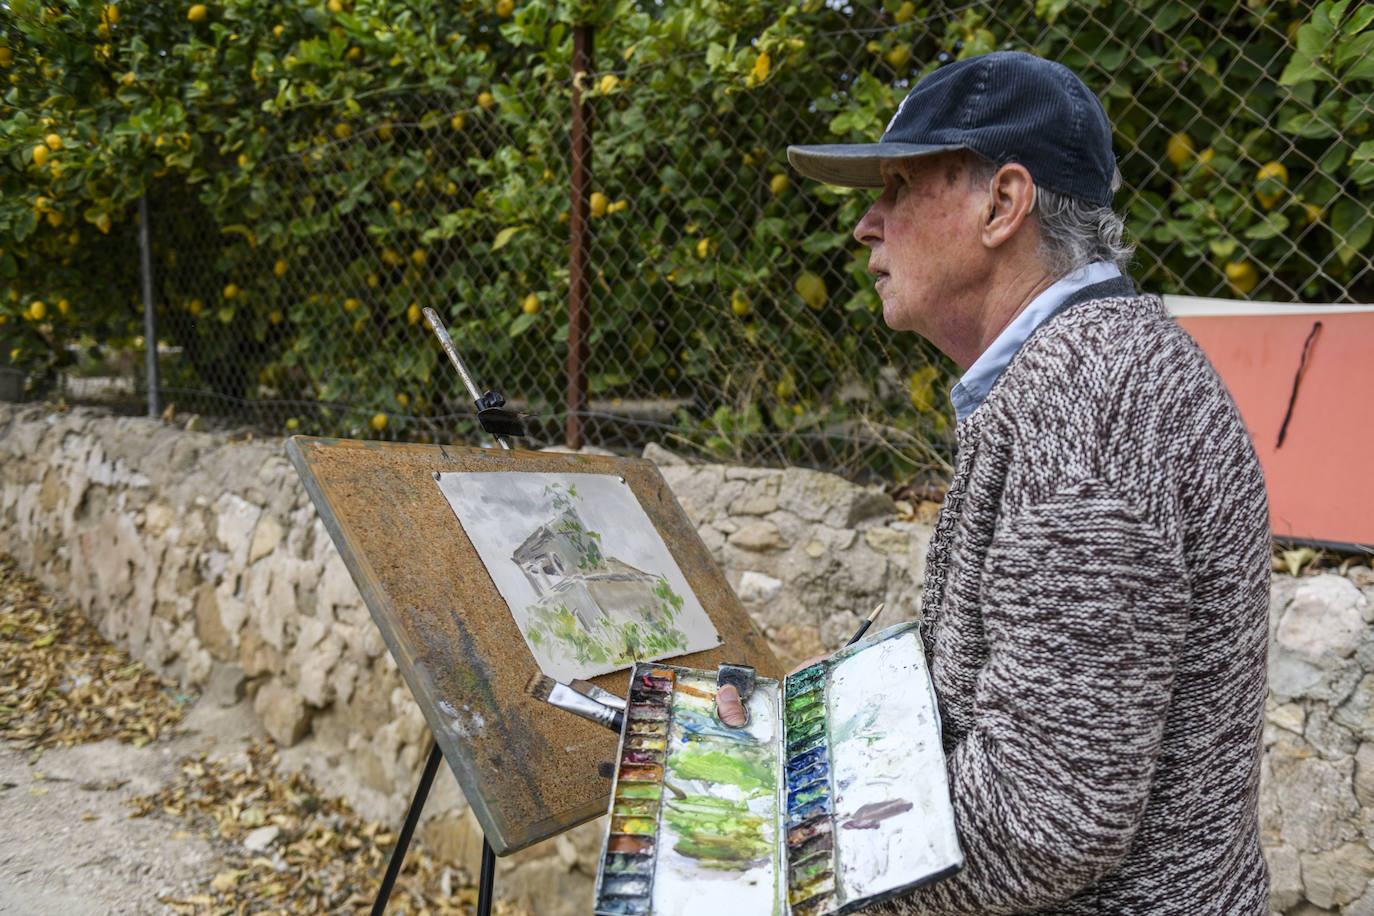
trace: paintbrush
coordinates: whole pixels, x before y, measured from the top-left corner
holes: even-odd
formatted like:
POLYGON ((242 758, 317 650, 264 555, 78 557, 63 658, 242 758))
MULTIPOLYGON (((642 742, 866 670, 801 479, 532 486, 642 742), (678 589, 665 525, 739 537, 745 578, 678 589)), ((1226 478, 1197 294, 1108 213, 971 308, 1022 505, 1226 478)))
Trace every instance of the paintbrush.
POLYGON ((575 679, 568 683, 575 690, 607 706, 622 710, 626 708, 626 700, 610 691, 602 688, 584 679, 575 679))
POLYGON ((875 608, 859 627, 853 636, 846 645, 851 645, 858 641, 870 627, 884 608, 885 603, 879 603, 875 608))
POLYGON ((541 673, 536 673, 527 684, 526 691, 530 696, 609 728, 619 734, 622 730, 625 711, 604 704, 584 694, 541 673))

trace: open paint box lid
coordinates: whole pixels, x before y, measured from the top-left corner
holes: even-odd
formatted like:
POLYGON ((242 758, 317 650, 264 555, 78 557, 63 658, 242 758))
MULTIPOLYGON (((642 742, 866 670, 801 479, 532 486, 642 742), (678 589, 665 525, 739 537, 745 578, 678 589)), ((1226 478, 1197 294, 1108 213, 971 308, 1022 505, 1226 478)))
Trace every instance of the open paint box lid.
POLYGON ((782 680, 756 678, 745 728, 728 728, 715 715, 716 672, 638 662, 632 670, 607 834, 598 873, 595 912, 601 916, 719 916, 724 913, 806 916, 852 912, 957 871, 962 865, 941 743, 938 713, 916 624, 899 624, 782 680))

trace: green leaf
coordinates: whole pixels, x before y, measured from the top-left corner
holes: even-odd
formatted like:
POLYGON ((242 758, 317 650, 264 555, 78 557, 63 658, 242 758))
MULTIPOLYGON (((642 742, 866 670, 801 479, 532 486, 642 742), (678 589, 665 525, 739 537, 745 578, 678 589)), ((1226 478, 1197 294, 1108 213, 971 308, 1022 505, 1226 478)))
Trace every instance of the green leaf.
POLYGON ((1213 254, 1219 259, 1224 260, 1229 260, 1236 250, 1238 246, 1238 242, 1232 238, 1219 238, 1209 241, 1208 245, 1213 254))
POLYGON ((494 252, 500 249, 510 242, 516 234, 531 227, 524 224, 504 228, 498 233, 493 242, 490 250, 494 252))
POLYGON ((1321 139, 1336 136, 1339 132, 1338 127, 1320 112, 1299 112, 1290 116, 1281 123, 1279 129, 1285 133, 1312 139, 1321 139))
POLYGON ((1348 265, 1357 255, 1361 253, 1374 235, 1374 219, 1368 211, 1367 206, 1362 200, 1344 199, 1335 204, 1331 211, 1330 222, 1331 231, 1336 253, 1342 263, 1348 265))
POLYGON ((1335 70, 1346 80, 1365 80, 1374 79, 1374 33, 1364 33, 1342 41, 1337 45, 1334 56, 1335 70))
POLYGON ((534 323, 536 316, 531 314, 527 314, 522 312, 510 324, 508 328, 508 335, 513 338, 518 336, 530 328, 534 323))
POLYGON ((1349 163, 1352 167, 1350 179, 1360 185, 1374 184, 1374 141, 1364 141, 1349 158, 1349 163))
POLYGON ((1261 240, 1274 237, 1283 233, 1289 227, 1289 220, 1280 213, 1268 213, 1262 221, 1250 227, 1243 233, 1244 237, 1255 240, 1261 240))

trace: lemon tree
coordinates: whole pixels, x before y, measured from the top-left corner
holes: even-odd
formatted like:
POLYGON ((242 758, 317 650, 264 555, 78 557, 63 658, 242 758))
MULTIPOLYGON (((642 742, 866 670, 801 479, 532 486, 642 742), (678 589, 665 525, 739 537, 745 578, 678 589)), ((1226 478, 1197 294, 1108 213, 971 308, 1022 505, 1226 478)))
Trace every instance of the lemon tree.
POLYGON ((598 0, 233 0, 196 4, 133 0, 102 4, 10 0, 0 17, 0 353, 39 379, 91 357, 93 342, 140 344, 137 201, 149 204, 159 329, 181 355, 163 365, 167 397, 306 431, 412 438, 456 434, 470 411, 419 315, 433 305, 473 359, 494 369, 504 391, 558 432, 569 334, 569 118, 574 24, 595 27, 595 72, 578 82, 593 119, 588 381, 594 399, 682 404, 674 434, 712 453, 750 457, 749 443, 772 437, 771 457, 802 461, 848 440, 879 436, 927 465, 952 451, 944 391, 955 368, 920 341, 896 341, 883 325, 864 250, 849 234, 872 195, 800 180, 784 160, 788 143, 872 141, 913 81, 948 60, 1016 47, 1066 62, 1103 93, 1127 185, 1118 199, 1141 246, 1136 273, 1148 289, 1204 294, 1371 300, 1369 187, 1374 182, 1372 8, 1349 0, 1266 4, 1148 0, 1130 4, 999 0, 977 5, 876 0, 861 4, 598 0))

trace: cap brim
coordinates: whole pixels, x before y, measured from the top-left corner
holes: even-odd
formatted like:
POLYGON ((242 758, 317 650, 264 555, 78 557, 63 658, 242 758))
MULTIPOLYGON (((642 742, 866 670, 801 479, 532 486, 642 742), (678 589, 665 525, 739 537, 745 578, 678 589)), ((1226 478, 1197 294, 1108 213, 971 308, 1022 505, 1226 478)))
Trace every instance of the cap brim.
POLYGON ((790 146, 786 150, 789 162, 802 175, 833 185, 861 188, 882 188, 881 162, 885 160, 911 158, 957 149, 964 147, 890 142, 880 142, 869 144, 846 144, 790 146))

